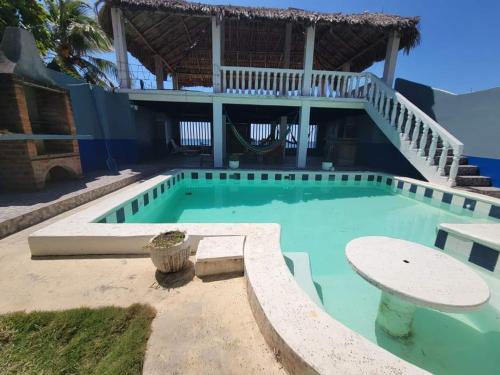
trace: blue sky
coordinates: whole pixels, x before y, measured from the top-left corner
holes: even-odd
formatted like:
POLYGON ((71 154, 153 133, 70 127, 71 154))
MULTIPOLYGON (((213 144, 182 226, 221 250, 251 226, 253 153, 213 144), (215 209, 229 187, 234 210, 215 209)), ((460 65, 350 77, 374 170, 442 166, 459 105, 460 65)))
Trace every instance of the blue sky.
MULTIPOLYGON (((459 0, 313 0, 308 2, 291 0, 201 0, 201 2, 218 4, 225 3, 244 5, 275 7, 293 7, 317 11, 354 13, 366 11, 421 17, 421 43, 407 55, 400 51, 397 67, 396 76, 426 84, 456 93, 463 93, 500 86, 500 24, 499 20, 500 10, 500 0, 479 0, 473 1, 459 0)), ((380 75, 382 63, 378 63, 368 70, 380 75)))

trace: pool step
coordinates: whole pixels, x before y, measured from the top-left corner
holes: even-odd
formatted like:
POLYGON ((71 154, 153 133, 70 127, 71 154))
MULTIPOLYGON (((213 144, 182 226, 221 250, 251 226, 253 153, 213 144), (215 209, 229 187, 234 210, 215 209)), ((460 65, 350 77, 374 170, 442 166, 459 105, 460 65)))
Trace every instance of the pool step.
POLYGON ((283 252, 284 257, 288 267, 294 278, 300 286, 306 293, 319 307, 323 308, 322 302, 318 294, 312 278, 309 257, 308 253, 304 252, 283 252))
POLYGON ((209 276, 232 274, 243 274, 243 249, 245 236, 212 236, 210 237, 205 237, 200 241, 196 252, 195 269, 195 275, 201 278, 209 276))

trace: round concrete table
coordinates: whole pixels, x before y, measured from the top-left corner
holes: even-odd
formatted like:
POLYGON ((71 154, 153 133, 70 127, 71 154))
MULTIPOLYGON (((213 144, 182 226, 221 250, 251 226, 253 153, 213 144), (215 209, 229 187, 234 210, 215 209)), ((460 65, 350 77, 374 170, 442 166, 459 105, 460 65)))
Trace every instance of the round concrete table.
POLYGON ((356 272, 367 281, 382 290, 382 294, 380 302, 376 321, 379 326, 392 336, 401 337, 408 336, 411 332, 411 326, 417 305, 447 312, 461 312, 475 310, 487 302, 490 297, 489 287, 483 279, 469 267, 441 251, 408 241, 386 237, 371 236, 354 239, 347 244, 345 252, 347 259, 356 272))

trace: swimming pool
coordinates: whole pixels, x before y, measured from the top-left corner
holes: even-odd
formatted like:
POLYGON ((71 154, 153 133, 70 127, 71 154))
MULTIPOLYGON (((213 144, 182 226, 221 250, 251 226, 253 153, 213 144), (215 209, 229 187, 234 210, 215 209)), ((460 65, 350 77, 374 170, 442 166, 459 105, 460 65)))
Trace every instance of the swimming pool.
POLYGON ((367 172, 335 173, 324 172, 276 171, 174 170, 155 177, 32 234, 29 239, 32 255, 138 254, 151 236, 169 228, 185 230, 194 238, 224 235, 246 235, 244 261, 249 301, 261 331, 271 347, 280 350, 283 363, 306 371, 313 369, 321 373, 368 372, 378 373, 414 371, 409 364, 386 352, 381 347, 409 362, 435 373, 495 373, 499 365, 495 349, 500 345, 498 321, 500 309, 498 275, 498 246, 489 234, 497 232, 500 207, 498 200, 405 178, 367 172), (344 246, 351 238, 365 235, 385 235, 407 239, 443 249, 473 267, 486 279, 492 291, 492 298, 487 306, 478 312, 467 314, 446 314, 424 309, 417 310, 414 325, 414 335, 403 341, 391 339, 374 326, 380 292, 354 274, 344 258, 344 246), (306 252, 310 259, 313 279, 328 315, 304 295, 287 270, 281 251, 306 252), (466 232, 474 229, 470 238, 455 236, 459 232, 466 232))
MULTIPOLYGON (((481 368, 481 373, 496 373, 500 365, 500 359, 494 353, 494 348, 500 346, 500 313, 495 299, 481 311, 465 314, 446 314, 422 308, 417 311, 414 323, 414 335, 404 342, 391 338, 377 328, 374 324, 381 292, 359 277, 348 264, 344 255, 345 246, 350 240, 361 236, 382 235, 404 239, 430 246, 435 245, 437 228, 440 223, 487 223, 496 222, 495 218, 479 215, 469 206, 473 202, 460 201, 461 205, 452 204, 452 198, 442 195, 440 200, 433 199, 426 191, 417 196, 417 189, 410 186, 408 190, 372 178, 357 178, 355 174, 346 179, 341 175, 319 179, 314 175, 305 179, 300 175, 292 180, 286 174, 270 179, 267 175, 242 179, 240 175, 229 174, 223 179, 195 172, 173 183, 150 193, 145 207, 145 201, 135 203, 136 213, 119 215, 118 222, 131 223, 279 223, 281 227, 281 250, 307 252, 310 258, 312 277, 325 310, 336 319, 365 337, 406 360, 435 373, 448 374, 468 374, 481 368)), ((471 263, 495 289, 499 287, 497 280, 471 263)), ((108 217, 108 221, 114 222, 112 212, 108 217)))

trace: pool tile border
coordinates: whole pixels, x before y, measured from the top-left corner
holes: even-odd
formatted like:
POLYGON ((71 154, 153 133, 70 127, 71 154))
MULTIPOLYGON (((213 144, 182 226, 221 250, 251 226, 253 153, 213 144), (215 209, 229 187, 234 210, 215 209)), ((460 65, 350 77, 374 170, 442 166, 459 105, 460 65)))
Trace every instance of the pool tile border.
POLYGON ((491 203, 496 199, 474 195, 470 193, 434 185, 421 181, 379 173, 367 172, 334 172, 312 171, 267 171, 245 170, 226 170, 195 169, 178 172, 144 192, 142 196, 137 196, 138 206, 133 209, 131 200, 126 202, 94 220, 94 222, 107 223, 115 223, 120 222, 116 211, 124 207, 125 212, 125 218, 138 212, 166 193, 182 186, 183 181, 198 181, 205 180, 211 182, 223 181, 225 183, 231 183, 259 181, 263 183, 276 184, 286 183, 335 184, 343 184, 350 183, 364 185, 373 185, 388 188, 393 192, 457 213, 470 215, 474 217, 500 219, 500 204, 491 203))
POLYGON ((500 256, 499 251, 489 246, 480 243, 470 238, 450 232, 443 228, 439 228, 437 232, 436 238, 434 246, 446 252, 451 253, 463 261, 469 262, 485 270, 499 274, 500 274, 500 256))

